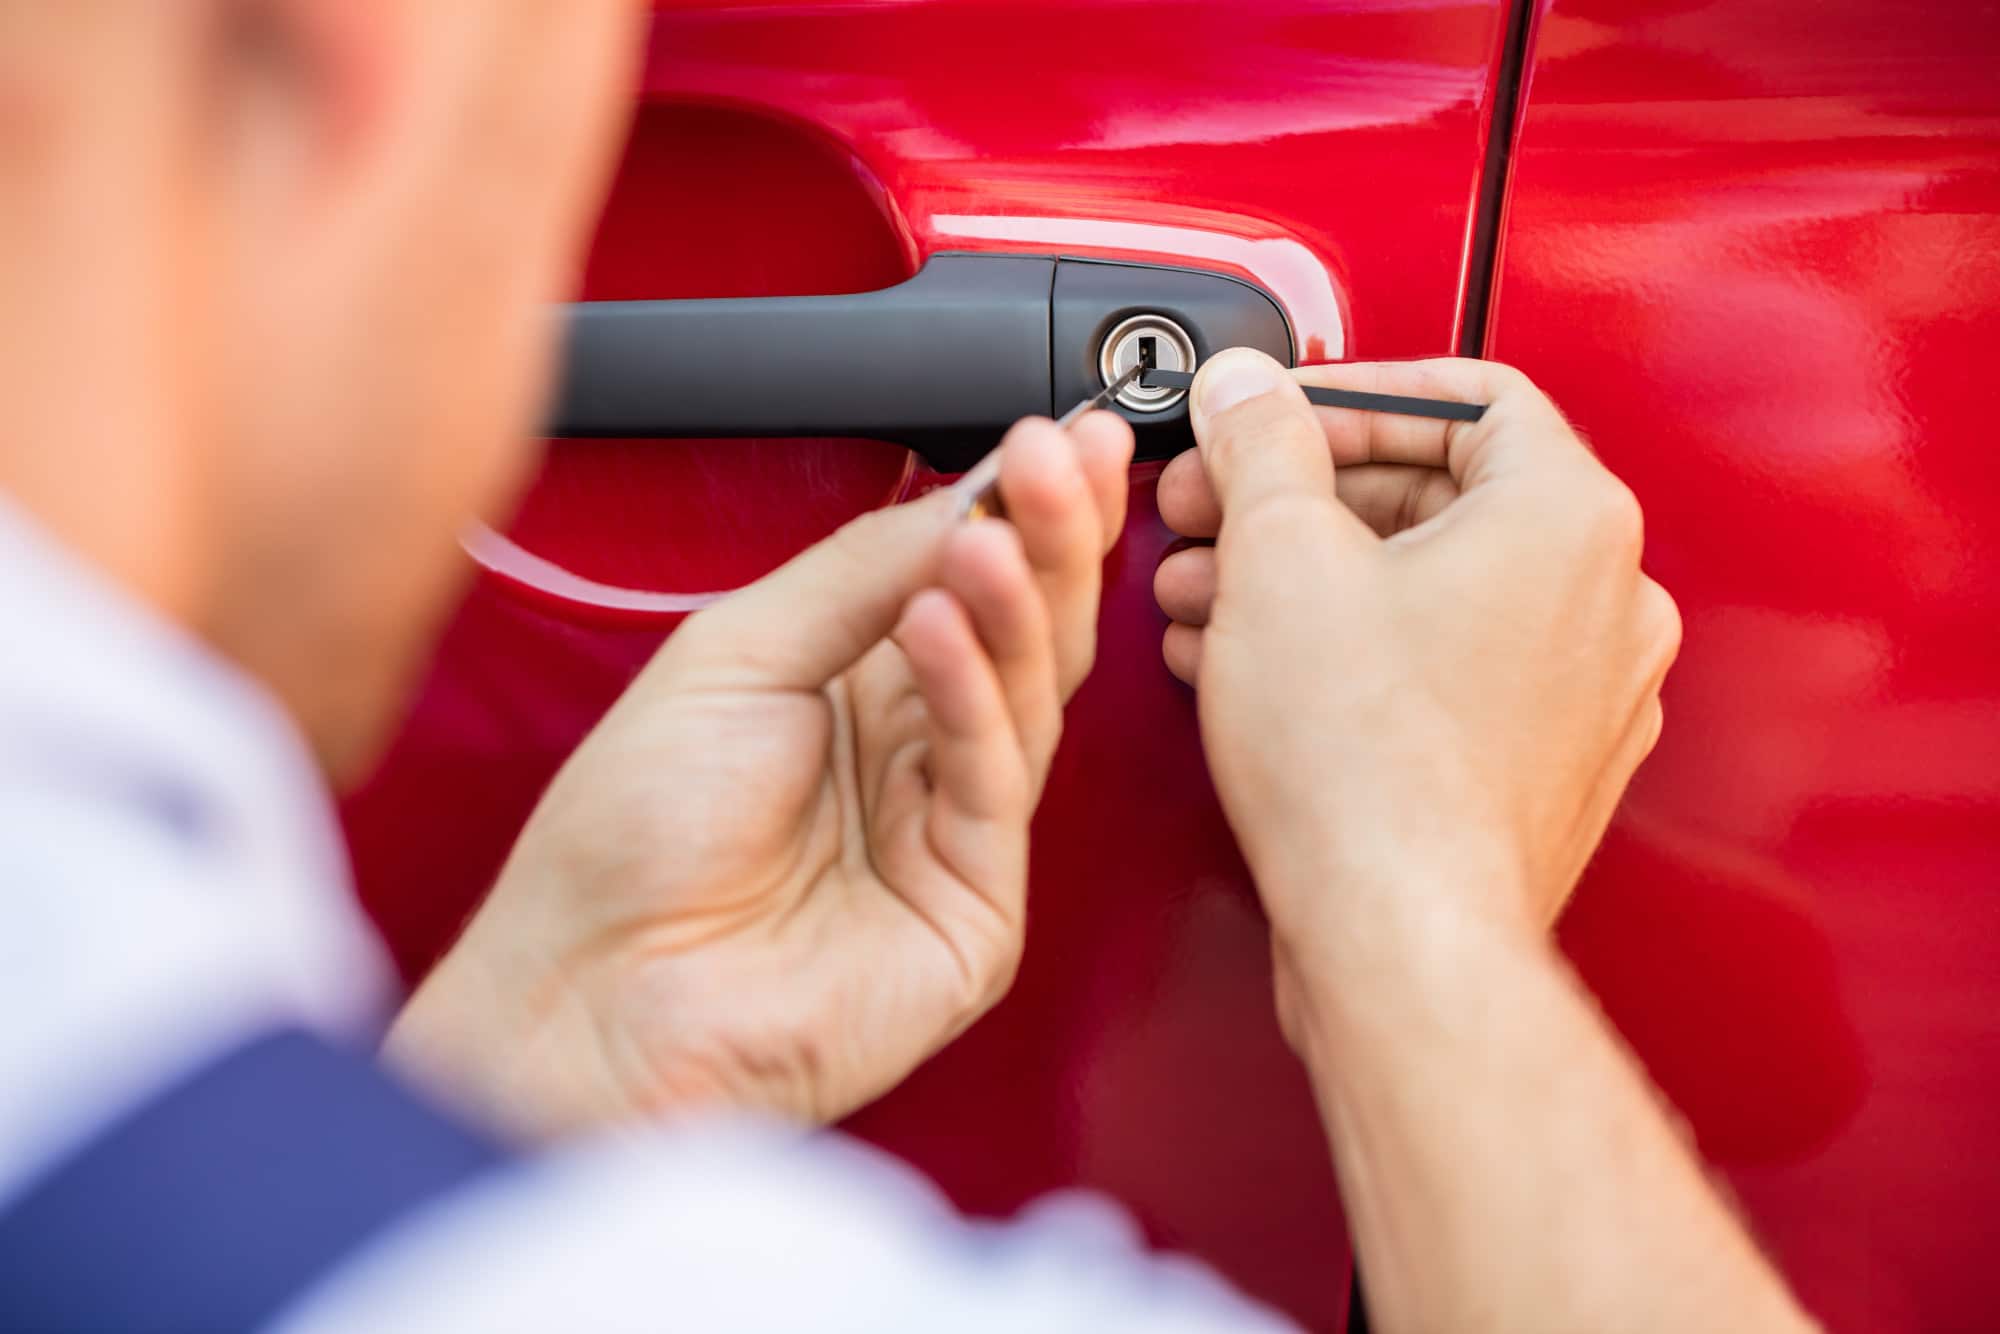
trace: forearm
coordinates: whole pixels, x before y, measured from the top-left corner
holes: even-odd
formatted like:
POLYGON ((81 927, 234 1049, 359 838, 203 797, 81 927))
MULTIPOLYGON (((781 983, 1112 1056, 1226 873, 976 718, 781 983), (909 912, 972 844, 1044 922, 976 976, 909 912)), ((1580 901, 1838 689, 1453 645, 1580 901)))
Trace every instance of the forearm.
POLYGON ((1328 1126, 1373 1313, 1384 1330, 1804 1330, 1812 1327, 1716 1192, 1647 1081, 1567 967, 1542 936, 1437 907, 1440 901, 1403 884, 1341 940, 1322 945, 1338 957, 1299 971, 1290 1017, 1328 1126))

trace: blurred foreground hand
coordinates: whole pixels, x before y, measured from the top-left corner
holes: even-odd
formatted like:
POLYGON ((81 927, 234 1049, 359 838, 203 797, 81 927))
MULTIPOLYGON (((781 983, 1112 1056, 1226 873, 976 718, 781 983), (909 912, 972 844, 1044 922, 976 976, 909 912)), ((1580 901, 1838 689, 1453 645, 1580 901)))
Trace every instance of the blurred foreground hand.
POLYGON ((1021 422, 1007 438, 1000 485, 1009 519, 959 523, 951 493, 863 517, 767 578, 693 617, 679 630, 558 775, 465 936, 423 985, 390 1035, 391 1057, 532 1135, 706 1107, 759 1111, 816 1123, 838 1118, 878 1095, 987 1010, 1009 987, 1023 945, 1028 829, 1061 730, 1061 710, 1092 664, 1102 558, 1122 528, 1132 433, 1114 414, 1094 413, 1064 432, 1041 418, 1021 422))

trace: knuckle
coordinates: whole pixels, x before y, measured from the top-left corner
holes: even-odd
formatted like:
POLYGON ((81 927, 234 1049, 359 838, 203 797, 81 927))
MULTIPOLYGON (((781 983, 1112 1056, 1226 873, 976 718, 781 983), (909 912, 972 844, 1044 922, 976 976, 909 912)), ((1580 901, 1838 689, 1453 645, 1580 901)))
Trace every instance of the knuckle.
POLYGON ((1586 535, 1588 542, 1635 564, 1644 546, 1644 515, 1636 495, 1624 483, 1608 472, 1601 472, 1599 482, 1585 507, 1584 518, 1586 535))
POLYGON ((1481 368, 1491 390, 1497 394, 1513 394, 1532 393, 1540 396, 1540 390, 1526 373, 1511 364, 1497 361, 1472 362, 1481 368))
POLYGON ((1678 657, 1683 640, 1684 623, 1676 601, 1666 589, 1651 579, 1646 579, 1643 595, 1644 605, 1642 613, 1655 658, 1663 668, 1671 665, 1678 657))
POLYGON ((1497 404, 1526 397, 1543 398, 1541 391, 1527 374, 1508 363, 1474 358, 1442 358, 1434 362, 1440 386, 1468 396, 1484 397, 1489 403, 1497 404))
MULTIPOLYGON (((1051 700, 1047 709, 1047 716, 1043 724, 1043 745, 1036 759, 1035 788, 1046 777, 1048 766, 1065 733, 1066 721, 1060 702, 1051 700)), ((1039 795, 1038 790, 1029 792, 1027 803, 1032 815, 1032 808, 1039 795)))
POLYGON ((1021 942, 1017 938, 1010 941, 996 958, 983 986, 973 1003, 972 1009, 975 1014, 983 1013, 999 1003, 1011 990, 1018 976, 1023 954, 1021 942))
MULTIPOLYGON (((1095 665, 1097 650, 1097 638, 1094 618, 1086 625, 1078 625, 1056 665, 1056 692, 1060 699, 1066 699, 1073 694, 1089 676, 1095 665)), ((1051 701, 1051 711, 1054 715, 1056 730, 1060 731, 1061 712, 1058 701, 1051 701)))
POLYGON ((1526 373, 1509 364, 1497 362, 1472 362, 1479 368, 1475 383, 1493 407, 1486 420, 1497 423, 1504 421, 1534 431, 1554 431, 1573 440, 1588 453, 1591 447, 1545 390, 1526 373))
POLYGON ((983 900, 975 915, 959 923, 948 935, 957 964, 956 1007, 966 1021, 983 1014, 1007 994, 1018 976, 1025 945, 1025 924, 1021 919, 983 900))
POLYGON ((1557 427, 1567 435, 1579 449, 1601 463, 1601 457, 1594 442, 1587 433, 1566 420, 1556 413, 1557 427))

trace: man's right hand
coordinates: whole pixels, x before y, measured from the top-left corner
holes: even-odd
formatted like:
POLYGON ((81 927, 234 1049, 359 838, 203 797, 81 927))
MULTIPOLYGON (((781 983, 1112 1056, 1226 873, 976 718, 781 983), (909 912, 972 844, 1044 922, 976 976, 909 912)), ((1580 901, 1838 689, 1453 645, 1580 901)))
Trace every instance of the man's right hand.
POLYGON ((1020 422, 1004 442, 999 483, 1008 518, 961 522, 955 493, 871 514, 686 623, 660 652, 550 784, 486 903, 398 1020, 388 1048, 404 1065, 442 1080, 514 1128, 537 1135, 720 1108, 831 1122, 882 1093, 993 1005, 1011 983, 1025 937, 1028 827, 1061 732, 1063 706, 1094 660, 1102 559, 1123 527, 1133 433, 1114 413, 1089 413, 1066 430, 1043 418, 1020 422))
POLYGON ((1324 366, 1288 372, 1257 352, 1233 349, 1210 360, 1194 383, 1192 412, 1201 452, 1177 458, 1159 482, 1160 512, 1178 533, 1215 542, 1174 553, 1159 568, 1155 592, 1171 619, 1163 650, 1173 672, 1198 686, 1202 731, 1218 788, 1277 928, 1281 960, 1303 949, 1322 956, 1378 895, 1443 895, 1431 905, 1538 931, 1553 918, 1588 860, 1625 786, 1661 731, 1660 686, 1677 650, 1680 625, 1672 599, 1640 570, 1641 514, 1630 492, 1597 461, 1542 393, 1512 368, 1466 360, 1324 366), (1309 405, 1295 382, 1491 404, 1478 424, 1448 423, 1309 405))
POLYGON ((1544 934, 1662 725, 1658 691, 1679 644, 1675 605, 1642 571, 1639 509, 1530 382, 1511 369, 1475 361, 1329 366, 1295 372, 1306 383, 1491 404, 1475 425, 1311 407, 1290 374, 1258 353, 1234 350, 1210 360, 1192 387, 1199 452, 1176 459, 1159 482, 1160 511, 1178 531, 1217 542, 1170 556, 1157 573, 1169 665, 1198 686, 1202 732, 1216 783, 1272 921, 1280 1016, 1313 1081, 1376 1324, 1384 1330, 1554 1331, 1814 1328, 1707 1180, 1697 1158, 1544 934))

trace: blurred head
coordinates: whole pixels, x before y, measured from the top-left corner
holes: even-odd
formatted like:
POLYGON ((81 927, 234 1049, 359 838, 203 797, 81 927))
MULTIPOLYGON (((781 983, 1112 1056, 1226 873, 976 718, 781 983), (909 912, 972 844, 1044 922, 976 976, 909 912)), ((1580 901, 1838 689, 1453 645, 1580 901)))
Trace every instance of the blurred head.
POLYGON ((620 139, 642 6, 619 0, 0 0, 0 487, 90 560, 265 681, 289 705, 335 774, 353 774, 375 751, 464 575, 455 539, 470 516, 504 512, 532 463, 535 418, 551 374, 555 331, 548 308, 567 294, 620 139))

